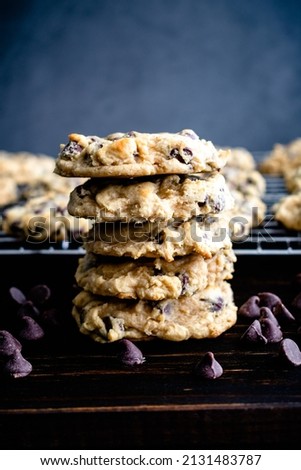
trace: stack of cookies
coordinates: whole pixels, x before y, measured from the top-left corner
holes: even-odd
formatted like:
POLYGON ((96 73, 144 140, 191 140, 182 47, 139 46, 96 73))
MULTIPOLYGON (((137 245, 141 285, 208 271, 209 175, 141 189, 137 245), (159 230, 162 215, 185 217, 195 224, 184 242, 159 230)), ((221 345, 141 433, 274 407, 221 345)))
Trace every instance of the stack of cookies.
POLYGON ((63 145, 57 159, 55 172, 65 177, 84 177, 89 179, 71 192, 68 207, 69 213, 77 218, 92 219, 93 225, 84 242, 86 253, 80 260, 75 276, 78 285, 81 290, 74 300, 73 315, 81 332, 100 342, 112 342, 123 338, 141 340, 155 337, 168 340, 178 341, 190 338, 213 338, 224 332, 236 322, 236 309, 231 288, 227 280, 231 279, 235 260, 228 228, 229 224, 228 217, 233 201, 221 172, 228 158, 228 151, 216 149, 212 143, 199 138, 192 130, 184 130, 176 134, 166 133, 151 134, 132 132, 125 134, 115 133, 104 138, 74 134, 69 135, 69 143, 63 145))

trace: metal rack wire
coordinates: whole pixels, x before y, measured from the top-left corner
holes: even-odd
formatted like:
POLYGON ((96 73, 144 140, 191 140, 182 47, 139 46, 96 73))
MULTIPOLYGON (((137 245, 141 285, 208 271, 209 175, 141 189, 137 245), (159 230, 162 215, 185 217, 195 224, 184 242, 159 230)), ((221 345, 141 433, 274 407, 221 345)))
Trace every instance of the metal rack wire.
POLYGON ((240 243, 233 243, 234 250, 237 255, 301 255, 301 232, 288 230, 275 220, 273 215, 272 206, 287 194, 283 179, 279 177, 271 176, 266 176, 266 193, 263 198, 267 208, 265 219, 260 226, 252 229, 248 237, 240 243))
MULTIPOLYGON (((263 198, 267 208, 266 217, 260 226, 252 229, 249 235, 241 241, 233 243, 233 247, 237 256, 248 255, 301 255, 301 232, 291 231, 287 230, 274 219, 272 209, 273 204, 279 201, 279 199, 287 194, 283 179, 279 177, 266 176, 266 193, 263 198)), ((3 255, 74 255, 79 256, 83 254, 84 250, 81 244, 78 240, 56 242, 28 243, 8 235, 0 231, 0 256, 3 255)))
POLYGON ((20 240, 11 236, 6 235, 4 232, 0 232, 0 256, 5 255, 11 256, 14 255, 73 255, 81 255, 85 252, 80 242, 72 242, 66 241, 54 242, 50 242, 46 241, 41 243, 27 243, 26 241, 20 240))

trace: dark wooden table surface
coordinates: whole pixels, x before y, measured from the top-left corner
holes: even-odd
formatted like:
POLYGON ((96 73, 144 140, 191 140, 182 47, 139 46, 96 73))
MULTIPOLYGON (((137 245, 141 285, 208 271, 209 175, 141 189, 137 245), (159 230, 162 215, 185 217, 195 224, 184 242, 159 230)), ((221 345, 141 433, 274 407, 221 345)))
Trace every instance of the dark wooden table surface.
MULTIPOLYGON (((26 378, 15 380, 0 379, 0 444, 2 449, 132 449, 287 449, 300 447, 301 417, 301 368, 286 367, 279 361, 277 345, 254 347, 244 345, 239 339, 247 326, 240 318, 237 325, 217 339, 211 340, 189 341, 178 343, 155 341, 139 343, 147 362, 132 368, 122 366, 117 359, 118 348, 116 344, 100 345, 78 333, 72 321, 66 331, 49 334, 40 342, 23 346, 24 356, 33 363, 33 372, 26 378), (193 373, 194 366, 204 352, 212 350, 224 369, 223 377, 212 381, 204 381, 193 373)), ((1 257, 2 273, 0 321, 1 329, 14 318, 14 309, 7 297, 8 288, 13 285, 25 290, 37 283, 48 283, 53 289, 53 302, 62 306, 68 319, 73 280, 77 259, 71 256, 31 256, 1 257)), ((260 291, 271 291, 279 295, 288 307, 299 288, 292 281, 301 268, 300 256, 259 256, 239 256, 232 284, 237 305, 260 291)), ((296 334, 296 325, 291 325, 284 333, 301 344, 301 337, 296 334)))

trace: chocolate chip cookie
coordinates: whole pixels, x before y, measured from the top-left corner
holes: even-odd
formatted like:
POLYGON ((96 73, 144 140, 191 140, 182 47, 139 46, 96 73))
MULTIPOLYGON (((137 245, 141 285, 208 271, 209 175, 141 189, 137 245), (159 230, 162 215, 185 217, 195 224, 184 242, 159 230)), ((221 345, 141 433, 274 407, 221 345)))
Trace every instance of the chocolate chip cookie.
POLYGON ((245 148, 243 147, 230 147, 230 152, 231 150, 225 169, 228 167, 240 169, 245 171, 248 172, 252 171, 256 169, 256 163, 252 153, 245 148))
POLYGON ((49 156, 41 154, 33 154, 29 152, 12 152, 0 151, 0 175, 8 177, 12 177, 16 183, 20 184, 39 180, 40 178, 53 172, 55 163, 53 158, 49 156))
POLYGON ((95 340, 102 343, 116 341, 124 338, 136 340, 143 340, 153 338, 160 338, 165 340, 180 341, 192 338, 200 339, 205 338, 215 338, 235 324, 237 316, 237 309, 233 302, 233 295, 230 285, 225 281, 220 284, 197 292, 191 296, 184 296, 178 299, 166 299, 158 302, 142 300, 124 300, 98 296, 82 290, 75 298, 72 312, 81 333, 91 336, 95 340))
POLYGON ((212 142, 201 139, 193 130, 184 130, 177 133, 141 133, 133 131, 125 134, 115 133, 104 138, 95 136, 86 136, 74 133, 69 135, 69 143, 63 145, 57 158, 55 172, 63 176, 98 177, 128 177, 164 174, 187 174, 197 172, 208 172, 221 169, 226 163, 230 151, 215 148, 212 142))
POLYGON ((283 175, 285 171, 289 168, 298 168, 301 164, 301 138, 297 138, 287 144, 275 144, 272 150, 260 164, 258 169, 263 173, 273 174, 278 175, 283 175))
POLYGON ((138 220, 149 220, 179 218, 185 220, 202 214, 215 213, 232 208, 233 204, 233 199, 226 185, 224 177, 220 174, 206 173, 202 174, 180 175, 172 175, 157 177, 123 179, 119 181, 96 179, 90 179, 84 184, 76 187, 71 193, 68 208, 70 214, 77 217, 92 218, 99 222, 117 220, 133 221, 138 220))
POLYGON ((291 193, 297 193, 301 191, 301 165, 300 167, 294 168, 289 168, 285 170, 283 175, 285 183, 287 190, 291 193))
POLYGON ((206 258, 210 258, 222 248, 231 248, 232 245, 229 234, 229 220, 221 215, 207 216, 197 217, 185 222, 175 219, 152 222, 147 221, 140 223, 108 222, 95 224, 84 239, 84 247, 87 251, 108 256, 128 256, 135 259, 142 257, 149 257, 154 258, 161 257, 168 261, 173 261, 176 256, 182 256, 194 253, 198 253, 206 258))
POLYGON ((90 253, 81 258, 75 276, 76 282, 83 289, 102 296, 114 296, 120 298, 154 300, 160 300, 166 298, 178 298, 182 296, 189 296, 209 285, 213 285, 223 280, 232 278, 236 258, 232 250, 220 250, 210 259, 206 259, 199 255, 190 255, 177 258, 172 262, 168 262, 160 258, 154 260, 141 258, 137 260, 103 257, 90 253))
POLYGON ((301 230, 301 192, 285 196, 276 203, 272 208, 274 215, 275 219, 284 225, 287 229, 299 231, 301 230))
POLYGON ((0 207, 3 207, 9 204, 11 204, 17 201, 18 199, 19 192, 18 191, 18 186, 15 181, 11 178, 7 178, 1 175, 0 180, 0 207))
POLYGON ((51 192, 40 197, 32 198, 22 204, 16 205, 5 210, 3 214, 2 228, 6 233, 25 240, 30 243, 37 243, 48 240, 53 241, 59 241, 63 240, 72 241, 81 241, 81 236, 89 230, 90 226, 90 221, 83 219, 76 219, 68 214, 67 208, 68 196, 64 194, 52 193, 51 192))

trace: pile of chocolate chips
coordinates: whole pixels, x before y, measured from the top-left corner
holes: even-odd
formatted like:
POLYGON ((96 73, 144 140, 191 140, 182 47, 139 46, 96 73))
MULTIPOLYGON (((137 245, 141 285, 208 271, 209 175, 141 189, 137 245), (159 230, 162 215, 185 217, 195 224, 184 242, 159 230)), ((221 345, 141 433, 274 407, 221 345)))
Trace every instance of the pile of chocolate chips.
MULTIPOLYGON (((282 329, 283 325, 290 323, 297 324, 295 316, 291 313, 278 296, 270 292, 262 292, 252 296, 245 302, 241 305, 237 314, 253 321, 242 335, 241 340, 253 343, 259 343, 263 344, 274 343, 279 343, 278 353, 280 358, 290 365, 297 366, 301 366, 301 352, 296 342, 289 338, 285 338, 282 329)), ((292 305, 296 311, 297 300, 300 298, 300 303, 299 307, 301 311, 301 294, 297 294, 299 295, 293 300, 292 305)))
POLYGON ((6 329, 0 330, 0 346, 1 370, 2 374, 15 378, 25 377, 32 372, 32 365, 21 355, 22 343, 27 342, 41 340, 44 336, 47 328, 59 325, 59 312, 54 308, 49 308, 49 300, 51 296, 51 292, 48 286, 40 284, 35 286, 28 292, 27 296, 19 289, 12 286, 9 290, 10 297, 17 305, 13 326, 13 333, 6 329))
MULTIPOLYGON (((30 290, 27 296, 18 288, 12 287, 9 291, 11 297, 18 307, 14 324, 15 331, 14 335, 7 330, 0 330, 0 354, 2 373, 14 378, 24 377, 31 373, 32 365, 21 355, 22 341, 35 341, 43 338, 47 327, 60 326, 60 315, 57 309, 49 307, 48 301, 51 296, 51 290, 45 285, 37 285, 30 290)), ((290 338, 284 337, 282 326, 288 323, 297 324, 295 316, 288 309, 276 294, 269 292, 262 292, 249 298, 240 307, 238 311, 239 315, 252 321, 240 339, 250 343, 265 345, 269 343, 279 344, 278 356, 289 365, 296 366, 301 366, 301 352, 297 343, 290 338)), ((223 376, 223 367, 216 359, 213 352, 207 351, 196 363, 194 369, 195 374, 204 379, 215 379, 223 376)), ((119 342, 119 350, 118 359, 123 365, 132 367, 143 364, 146 360, 140 349, 131 341, 123 338, 119 342)), ((301 291, 292 302, 293 311, 301 315, 301 291)), ((301 326, 297 332, 301 334, 301 326)))

